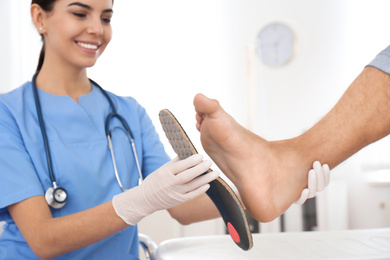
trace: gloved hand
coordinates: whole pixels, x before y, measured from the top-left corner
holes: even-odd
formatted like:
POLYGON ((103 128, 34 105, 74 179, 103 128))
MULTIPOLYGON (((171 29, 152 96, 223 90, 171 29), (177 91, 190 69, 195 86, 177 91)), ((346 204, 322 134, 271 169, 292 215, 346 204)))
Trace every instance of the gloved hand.
POLYGON ((134 225, 139 222, 142 218, 156 211, 171 208, 193 199, 207 191, 210 186, 208 183, 214 180, 219 176, 218 172, 211 172, 203 175, 211 166, 211 161, 203 161, 203 155, 196 154, 180 161, 178 157, 167 163, 151 174, 138 186, 124 192, 113 197, 112 201, 115 212, 119 216, 129 225, 134 225))
POLYGON ((325 164, 321 166, 320 162, 316 161, 313 164, 313 169, 310 170, 308 174, 308 188, 304 189, 301 194, 300 198, 296 201, 295 200, 295 204, 301 205, 309 198, 313 198, 316 194, 316 192, 322 191, 325 187, 329 185, 330 179, 330 172, 329 165, 325 164))

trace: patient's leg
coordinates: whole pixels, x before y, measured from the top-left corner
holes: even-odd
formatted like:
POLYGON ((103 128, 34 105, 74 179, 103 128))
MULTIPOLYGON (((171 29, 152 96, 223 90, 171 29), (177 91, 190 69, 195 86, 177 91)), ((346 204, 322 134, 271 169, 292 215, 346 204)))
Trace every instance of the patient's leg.
POLYGON ((197 113, 197 127, 201 134, 202 144, 205 150, 220 168, 236 185, 249 212, 260 221, 269 221, 283 213, 298 197, 300 192, 307 185, 307 173, 313 161, 318 160, 329 165, 332 169, 364 147, 390 134, 390 75, 375 68, 367 66, 362 72, 352 83, 334 107, 316 124, 303 134, 291 139, 274 142, 269 142, 245 129, 221 108, 217 101, 209 99, 202 95, 196 95, 194 102, 197 113))

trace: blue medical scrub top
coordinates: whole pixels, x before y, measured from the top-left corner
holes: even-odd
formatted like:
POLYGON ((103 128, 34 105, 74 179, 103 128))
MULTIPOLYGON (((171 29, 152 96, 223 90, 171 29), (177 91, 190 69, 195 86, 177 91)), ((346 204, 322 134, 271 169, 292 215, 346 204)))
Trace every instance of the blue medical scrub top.
MULTIPOLYGON (((68 96, 54 95, 38 90, 52 157, 54 174, 57 184, 65 188, 68 193, 67 204, 61 209, 51 209, 53 217, 64 216, 90 208, 111 200, 113 196, 121 192, 115 176, 104 127, 106 117, 111 111, 108 101, 97 87, 93 86, 92 91, 80 97, 78 104, 68 96)), ((31 82, 27 82, 22 86, 9 93, 0 95, 0 221, 7 221, 0 239, 0 259, 38 259, 27 244, 5 207, 33 196, 44 195, 46 189, 52 186, 49 175, 41 131, 38 120, 31 82)), ((170 160, 146 111, 132 98, 119 97, 109 93, 120 115, 124 117, 132 130, 144 178, 170 160)), ((56 259, 138 259, 138 239, 136 226, 131 226, 97 243, 56 258, 56 259)), ((125 188, 131 188, 138 184, 138 174, 129 140, 118 120, 114 119, 110 125, 113 130, 113 140, 119 175, 125 188)))

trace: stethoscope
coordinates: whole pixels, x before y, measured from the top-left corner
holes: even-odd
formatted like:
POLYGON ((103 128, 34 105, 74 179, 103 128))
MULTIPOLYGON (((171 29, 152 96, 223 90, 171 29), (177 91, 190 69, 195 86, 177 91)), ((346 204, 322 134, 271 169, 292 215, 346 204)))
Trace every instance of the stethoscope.
MULTIPOLYGON (((52 160, 50 150, 47 134, 43 118, 36 82, 36 78, 39 72, 38 70, 32 78, 32 85, 39 123, 43 139, 50 179, 53 185, 47 189, 45 193, 45 198, 49 206, 56 209, 62 208, 66 203, 68 196, 66 189, 58 185, 55 178, 52 164, 52 160)), ((129 126, 124 118, 117 113, 116 107, 106 91, 97 83, 90 79, 91 84, 96 85, 101 91, 109 103, 112 111, 107 117, 105 121, 105 131, 108 141, 108 145, 112 159, 115 176, 120 188, 124 191, 125 190, 119 176, 116 163, 112 141, 112 130, 116 128, 109 129, 110 122, 113 118, 117 118, 122 124, 131 144, 139 176, 139 184, 141 183, 143 178, 138 158, 133 135, 129 126)))

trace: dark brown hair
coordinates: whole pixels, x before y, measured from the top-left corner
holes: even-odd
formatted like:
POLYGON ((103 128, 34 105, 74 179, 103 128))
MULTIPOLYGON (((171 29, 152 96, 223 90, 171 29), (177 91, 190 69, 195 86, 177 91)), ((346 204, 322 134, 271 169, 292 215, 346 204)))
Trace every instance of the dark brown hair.
MULTIPOLYGON (((44 11, 48 12, 52 11, 53 8, 56 1, 57 0, 32 0, 31 5, 34 4, 36 4, 40 6, 44 11)), ((45 44, 43 35, 41 35, 41 38, 43 43, 40 54, 38 64, 36 71, 39 71, 42 67, 44 61, 45 55, 45 44)))

